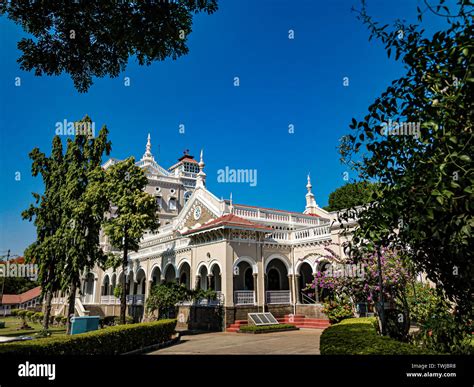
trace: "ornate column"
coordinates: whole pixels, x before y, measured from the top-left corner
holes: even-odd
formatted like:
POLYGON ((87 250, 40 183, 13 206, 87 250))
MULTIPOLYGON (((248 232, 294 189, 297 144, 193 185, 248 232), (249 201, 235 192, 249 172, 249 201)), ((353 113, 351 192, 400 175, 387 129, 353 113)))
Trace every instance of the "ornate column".
POLYGON ((301 293, 300 288, 301 290, 301 275, 299 274, 295 274, 296 284, 297 289, 296 290, 297 298, 296 296, 297 303, 301 303, 301 293))
POLYGON ((197 275, 195 281, 195 289, 199 289, 201 288, 200 284, 201 280, 201 276, 199 275, 197 275))
POLYGON ((258 302, 258 273, 253 273, 253 280, 254 296, 255 304, 259 303, 258 302))

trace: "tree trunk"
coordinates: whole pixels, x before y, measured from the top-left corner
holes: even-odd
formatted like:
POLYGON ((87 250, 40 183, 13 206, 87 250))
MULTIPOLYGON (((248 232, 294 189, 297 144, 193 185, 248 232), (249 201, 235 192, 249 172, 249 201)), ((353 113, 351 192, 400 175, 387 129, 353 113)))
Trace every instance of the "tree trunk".
POLYGON ((52 298, 53 294, 51 290, 46 291, 45 299, 43 313, 44 314, 43 319, 42 325, 44 330, 48 330, 49 328, 50 319, 51 311, 51 306, 52 298))
POLYGON ((67 321, 67 329, 66 333, 70 335, 71 325, 71 317, 73 317, 75 313, 75 307, 76 289, 76 285, 73 281, 71 284, 70 292, 68 300, 67 321))
POLYGON ((126 236, 124 246, 122 264, 122 286, 121 297, 120 318, 120 322, 121 324, 125 324, 126 320, 126 301, 127 289, 126 285, 127 281, 126 276, 126 270, 128 263, 128 248, 126 240, 126 236))

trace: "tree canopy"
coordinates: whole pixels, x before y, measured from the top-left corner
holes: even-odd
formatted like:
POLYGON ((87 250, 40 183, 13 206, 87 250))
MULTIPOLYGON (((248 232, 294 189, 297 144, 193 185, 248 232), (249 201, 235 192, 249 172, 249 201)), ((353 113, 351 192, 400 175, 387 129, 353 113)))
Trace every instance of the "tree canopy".
POLYGON ((372 196, 377 185, 363 181, 361 182, 348 183, 338 188, 329 195, 328 204, 324 209, 328 211, 337 211, 366 204, 372 200, 372 196))
MULTIPOLYGON (((394 56, 403 63, 407 73, 395 81, 369 106, 367 115, 359 120, 353 118, 350 127, 353 131, 342 139, 340 151, 344 161, 353 168, 362 179, 382 182, 375 201, 359 214, 353 245, 369 240, 380 246, 389 245, 405 248, 418 271, 427 273, 429 279, 442 288, 463 314, 471 314, 473 288, 472 229, 474 225, 473 212, 473 169, 471 157, 474 152, 472 137, 472 112, 473 81, 473 14, 467 10, 468 1, 457 0, 455 10, 443 5, 445 0, 440 0, 437 7, 418 8, 418 25, 397 21, 390 30, 387 25, 381 26, 368 15, 364 1, 358 13, 360 19, 370 29, 370 38, 377 38, 384 44, 389 57, 394 56), (446 16, 446 29, 428 36, 422 27, 424 11, 446 16)), ((349 210, 344 217, 351 215, 349 210)))
POLYGON ((64 72, 70 75, 78 92, 86 92, 93 83, 92 77, 117 76, 126 69, 129 58, 134 55, 140 65, 149 65, 155 61, 162 61, 168 58, 176 59, 188 53, 187 38, 192 30, 193 15, 203 11, 212 15, 217 9, 217 0, 141 1, 96 0, 90 1, 45 1, 26 0, 25 1, 0 2, 0 15, 5 14, 9 19, 22 26, 23 30, 35 38, 22 38, 17 45, 22 54, 18 60, 21 70, 34 71, 35 75, 59 75, 64 72))

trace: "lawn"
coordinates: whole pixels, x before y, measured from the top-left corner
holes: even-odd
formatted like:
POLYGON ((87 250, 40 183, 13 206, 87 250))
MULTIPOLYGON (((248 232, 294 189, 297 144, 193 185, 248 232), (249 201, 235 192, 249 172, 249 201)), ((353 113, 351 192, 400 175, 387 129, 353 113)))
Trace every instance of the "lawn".
MULTIPOLYGON (((32 322, 28 322, 28 325, 34 329, 30 330, 17 330, 21 325, 21 319, 14 317, 2 317, 0 320, 6 323, 4 328, 0 328, 0 336, 12 337, 25 335, 32 336, 42 330, 42 326, 40 323, 32 322)), ((50 332, 54 335, 58 335, 65 334, 66 330, 66 326, 50 326, 50 332)))

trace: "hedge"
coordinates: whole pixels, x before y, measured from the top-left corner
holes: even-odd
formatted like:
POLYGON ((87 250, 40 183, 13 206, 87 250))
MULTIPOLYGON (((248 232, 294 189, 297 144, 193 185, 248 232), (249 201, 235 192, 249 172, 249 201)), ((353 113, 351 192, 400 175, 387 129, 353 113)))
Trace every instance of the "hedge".
POLYGON ((376 330, 376 318, 356 318, 346 319, 337 324, 331 326, 324 330, 320 339, 320 350, 322 355, 421 355, 423 354, 430 355, 436 354, 435 352, 419 348, 411 344, 402 342, 386 337, 379 336, 376 330))
POLYGON ((176 320, 167 319, 154 322, 126 325, 115 326, 95 331, 77 335, 53 337, 28 341, 0 344, 0 354, 11 353, 32 356, 63 355, 115 355, 129 352, 149 346, 162 343, 171 340, 173 333, 175 332, 176 320))
POLYGON ((288 324, 274 324, 272 325, 263 325, 259 326, 253 325, 244 325, 240 327, 240 331, 245 332, 250 332, 269 331, 288 330, 292 330, 297 329, 294 325, 288 324))

